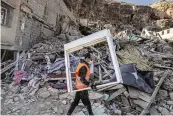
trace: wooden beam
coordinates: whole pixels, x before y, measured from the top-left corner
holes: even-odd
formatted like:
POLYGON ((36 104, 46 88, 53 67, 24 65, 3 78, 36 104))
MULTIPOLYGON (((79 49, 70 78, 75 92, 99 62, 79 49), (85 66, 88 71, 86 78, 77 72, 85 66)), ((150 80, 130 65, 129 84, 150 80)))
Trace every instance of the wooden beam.
POLYGON ((147 107, 145 107, 143 111, 142 111, 140 115, 145 115, 148 111, 156 96, 158 92, 158 91, 162 84, 165 79, 170 72, 168 69, 164 74, 162 78, 160 80, 156 86, 156 87, 151 97, 150 101, 147 105, 147 107))

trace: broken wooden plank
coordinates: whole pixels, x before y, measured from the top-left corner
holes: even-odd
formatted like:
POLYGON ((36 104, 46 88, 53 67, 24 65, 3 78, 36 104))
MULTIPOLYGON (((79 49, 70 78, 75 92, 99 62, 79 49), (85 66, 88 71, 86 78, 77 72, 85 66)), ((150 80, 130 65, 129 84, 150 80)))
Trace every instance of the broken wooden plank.
POLYGON ((126 87, 125 89, 124 87, 120 89, 113 93, 107 100, 108 101, 110 101, 121 94, 122 93, 126 91, 126 87))
POLYGON ((15 66, 16 62, 16 61, 8 65, 2 69, 1 70, 1 74, 5 72, 15 66))
POLYGON ((110 88, 107 90, 111 90, 120 89, 124 87, 122 84, 117 84, 117 85, 110 88))
POLYGON ((104 90, 112 87, 115 86, 114 84, 112 85, 108 85, 110 86, 103 87, 96 91, 103 91, 104 90))
POLYGON ((173 68, 172 67, 162 66, 159 64, 153 64, 154 67, 162 68, 169 69, 173 70, 173 68))
POLYGON ((163 76, 160 80, 156 86, 156 87, 151 97, 150 101, 147 105, 147 107, 145 107, 143 111, 142 111, 140 115, 143 115, 147 113, 156 96, 160 87, 167 76, 170 72, 168 69, 164 74, 163 76))

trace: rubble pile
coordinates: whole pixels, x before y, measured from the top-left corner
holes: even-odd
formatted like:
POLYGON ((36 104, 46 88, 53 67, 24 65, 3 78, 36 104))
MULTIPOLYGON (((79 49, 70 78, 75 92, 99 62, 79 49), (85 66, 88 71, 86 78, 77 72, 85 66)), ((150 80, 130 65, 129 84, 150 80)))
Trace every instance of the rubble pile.
MULTIPOLYGON (((154 93, 148 93, 131 86, 125 84, 111 85, 101 88, 99 88, 95 91, 90 91, 90 95, 93 111, 94 113, 99 115, 104 114, 118 114, 116 115, 125 114, 135 114, 139 114, 149 106, 149 111, 146 112, 152 115, 159 114, 165 115, 168 114, 173 114, 172 104, 173 96, 172 89, 173 91, 173 79, 172 81, 173 73, 173 52, 172 48, 164 41, 157 38, 150 39, 144 38, 138 38, 134 40, 130 40, 125 38, 126 39, 117 39, 114 43, 117 47, 116 49, 119 62, 121 65, 126 64, 136 64, 136 69, 144 71, 150 71, 154 72, 154 79, 153 77, 155 88, 161 79, 166 75, 165 79, 161 84, 161 86, 156 93, 157 95, 156 97, 152 97, 154 93), (168 70, 170 72, 165 74, 168 70), (154 101, 150 100, 154 98, 154 101)), ((20 74, 23 78, 19 81, 20 85, 15 83, 15 77, 13 82, 9 85, 5 83, 2 84, 2 95, 1 99, 2 103, 2 114, 65 114, 74 98, 74 93, 67 93, 66 77, 56 77, 56 75, 63 74, 65 73, 65 67, 64 58, 57 56, 51 61, 49 55, 54 54, 48 51, 54 49, 47 49, 45 46, 42 52, 38 46, 43 45, 39 43, 32 48, 26 55, 25 59, 20 63, 22 63, 20 70, 25 63, 25 67, 21 70, 20 74), (31 60, 33 56, 27 54, 32 54, 37 55, 35 53, 39 54, 39 52, 43 54, 43 59, 45 60, 35 59, 31 60), (25 81, 26 79, 29 83, 25 81), (33 104, 37 104, 36 106, 33 104)), ((79 115, 83 114, 87 114, 87 111, 81 102, 76 109, 74 113, 79 115)), ((98 50, 109 56, 106 48, 99 44, 98 50)), ((80 57, 72 56, 72 61, 76 66, 81 58, 80 57)), ((104 58, 106 57, 100 59, 108 63, 104 58)), ((50 47, 49 44, 44 44, 48 47, 50 47)))
POLYGON ((173 18, 173 13, 172 15, 173 11, 173 7, 171 6, 173 6, 173 2, 169 1, 171 2, 167 1, 159 1, 161 2, 157 2, 150 5, 150 7, 154 8, 155 9, 155 13, 158 17, 163 18, 173 18))
MULTIPOLYGON (((160 115, 173 115, 173 47, 163 40, 151 34, 149 37, 143 37, 139 36, 143 27, 153 24, 153 11, 151 7, 147 6, 136 6, 132 4, 122 3, 109 0, 87 0, 83 1, 63 0, 68 4, 73 3, 71 7, 79 15, 80 21, 80 25, 91 28, 91 33, 104 28, 110 28, 113 36, 113 42, 120 67, 121 74, 123 79, 123 83, 114 84, 99 88, 99 87, 94 90, 89 90, 89 96, 91 100, 92 107, 94 115, 137 115, 141 114, 160 115)), ((67 33, 63 33, 53 37, 40 37, 37 44, 36 44, 28 51, 24 51, 13 61, 7 61, 3 67, 1 63, 1 75, 3 74, 2 80, 1 95, 1 113, 4 115, 8 114, 17 115, 50 115, 57 114, 62 115, 66 114, 68 109, 74 98, 75 92, 71 93, 67 93, 67 86, 65 70, 64 51, 64 44, 80 38, 83 36, 79 31, 74 29, 67 33)), ((102 43, 98 45, 89 47, 70 55, 70 64, 71 72, 74 73, 77 65, 85 52, 88 51, 92 54, 94 65, 94 78, 101 84, 110 82, 114 82, 116 77, 111 58, 107 45, 102 43), (99 80, 99 73, 103 73, 104 80, 99 80)), ((73 113, 77 115, 87 115, 88 113, 81 101, 73 113)), ((74 79, 72 76, 72 83, 74 83, 74 79)), ((170 19, 163 19, 165 21, 170 19)))
POLYGON ((116 34, 120 31, 122 31, 126 29, 129 29, 133 31, 137 34, 139 34, 142 29, 147 26, 150 26, 155 27, 159 30, 171 28, 173 27, 173 21, 171 16, 172 10, 172 2, 170 1, 160 2, 154 3, 148 6, 137 5, 124 2, 122 2, 111 0, 94 0, 96 1, 90 0, 86 0, 88 1, 82 0, 65 0, 63 1, 67 4, 71 4, 68 9, 72 9, 76 16, 79 17, 80 21, 80 25, 84 27, 87 27, 91 30, 87 30, 85 31, 92 32, 96 32, 96 31, 104 29, 104 28, 111 29, 112 34, 116 34))

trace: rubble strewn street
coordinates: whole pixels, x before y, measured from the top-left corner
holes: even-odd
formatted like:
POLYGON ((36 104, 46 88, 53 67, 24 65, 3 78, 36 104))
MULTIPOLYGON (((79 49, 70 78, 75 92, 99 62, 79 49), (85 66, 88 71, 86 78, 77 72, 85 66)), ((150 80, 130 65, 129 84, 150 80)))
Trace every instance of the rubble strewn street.
MULTIPOLYGON (((94 115, 143 115, 147 114, 152 115, 173 115, 173 38, 168 39, 164 39, 154 33, 156 31, 145 30, 147 26, 152 26, 160 30, 158 22, 162 20, 169 22, 161 29, 173 28, 173 22, 171 13, 169 13, 171 17, 167 16, 163 17, 155 16, 156 20, 153 19, 147 16, 148 15, 153 13, 152 8, 155 8, 159 10, 165 8, 158 8, 162 2, 155 3, 151 7, 147 6, 144 6, 143 10, 147 9, 148 13, 142 23, 137 23, 138 18, 144 18, 139 12, 135 11, 132 21, 128 24, 126 20, 121 20, 126 17, 123 13, 116 21, 113 16, 108 18, 109 14, 105 13, 116 7, 116 6, 121 7, 120 11, 127 12, 127 9, 132 9, 132 5, 127 3, 122 3, 106 0, 99 3, 96 2, 91 4, 90 0, 87 2, 75 0, 69 0, 69 3, 74 2, 71 7, 76 15, 83 21, 79 21, 80 25, 83 24, 84 30, 81 30, 75 27, 68 32, 52 36, 48 36, 42 35, 34 45, 29 50, 18 52, 18 56, 13 60, 12 59, 1 63, 1 115, 66 115, 69 108, 75 96, 75 92, 68 93, 67 86, 64 52, 64 44, 71 42, 85 36, 86 33, 94 33, 105 28, 110 30, 115 48, 116 53, 120 67, 123 83, 114 84, 99 88, 95 90, 89 89, 89 95, 94 115), (91 7, 94 4, 100 5, 100 8, 84 7, 89 3, 91 7), (126 6, 130 6, 129 8, 122 10, 126 6), (86 20, 89 22, 84 26, 86 20), (108 21, 113 24, 108 25, 108 21), (146 33, 142 33, 142 28, 146 33), (99 12, 102 8, 103 12, 99 12), (100 13, 96 15, 96 11, 100 13), (79 7, 74 7, 75 4, 79 7), (98 17, 96 17, 100 14, 103 14, 98 17), (97 20, 94 23, 93 20, 97 20)), ((99 84, 108 83, 105 81, 115 82, 116 78, 108 46, 105 42, 100 44, 82 49, 70 55, 70 69, 73 74, 77 66, 86 51, 90 51, 94 64, 94 78, 99 84), (100 80, 100 72, 104 79, 105 80, 100 80)), ((75 109, 73 113, 75 115, 88 115, 87 107, 86 109, 81 100, 79 104, 75 109)), ((171 6, 163 12, 172 12, 171 6)), ((72 73, 72 82, 74 85, 74 77, 72 73)), ((67 5, 68 0, 64 0, 67 5)), ((138 9, 141 9, 138 5, 138 9)))

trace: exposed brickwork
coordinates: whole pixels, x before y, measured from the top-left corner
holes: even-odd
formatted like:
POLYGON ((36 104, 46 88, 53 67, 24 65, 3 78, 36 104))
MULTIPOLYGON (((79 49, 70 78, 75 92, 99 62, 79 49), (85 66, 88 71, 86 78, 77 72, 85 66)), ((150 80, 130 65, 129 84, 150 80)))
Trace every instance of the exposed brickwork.
POLYGON ((70 13, 70 12, 63 2, 62 0, 23 0, 21 4, 27 6, 27 9, 24 7, 20 13, 17 30, 16 39, 16 46, 19 49, 23 50, 28 49, 36 42, 37 38, 39 38, 41 34, 42 33, 47 36, 54 35, 55 31, 59 29, 56 28, 63 28, 64 33, 65 32, 68 31, 68 26, 70 21, 73 20, 74 22, 74 18, 70 13), (23 23, 24 23, 24 27, 23 31, 21 30, 22 24, 23 23), (27 12, 29 8, 31 11, 31 13, 25 12, 27 10, 27 12), (22 46, 19 46, 21 39, 22 41, 22 46), (66 18, 61 18, 63 16, 66 18), (61 21, 60 18, 62 19, 61 21), (60 25, 62 26, 57 26, 60 25))

